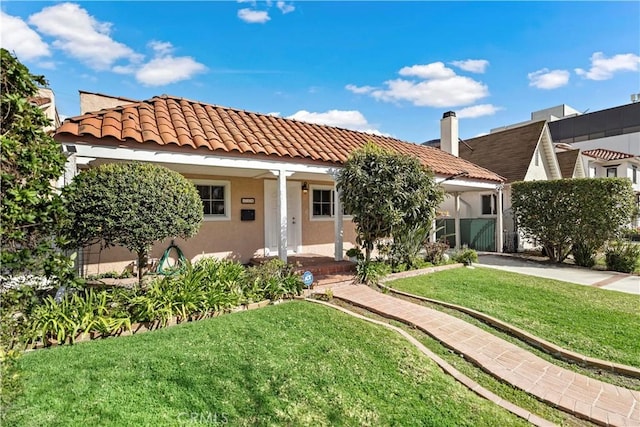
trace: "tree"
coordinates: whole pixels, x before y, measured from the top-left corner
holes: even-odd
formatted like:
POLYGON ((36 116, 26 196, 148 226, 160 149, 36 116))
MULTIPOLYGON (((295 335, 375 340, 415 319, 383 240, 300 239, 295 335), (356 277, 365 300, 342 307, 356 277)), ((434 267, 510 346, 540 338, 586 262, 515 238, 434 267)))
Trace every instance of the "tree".
POLYGON ((541 241, 549 257, 554 261, 561 264, 572 251, 578 264, 587 266, 592 265, 594 255, 608 240, 614 238, 630 222, 634 207, 633 192, 630 180, 625 178, 588 178, 566 180, 519 182, 512 184, 512 205, 520 228, 528 235, 541 241))
POLYGON ((56 233, 64 219, 65 213, 60 197, 53 184, 63 174, 65 158, 58 144, 43 129, 51 123, 42 110, 31 102, 38 92, 38 85, 45 86, 46 82, 43 76, 31 75, 27 67, 5 49, 1 49, 0 126, 1 132, 1 220, 0 225, 1 273, 8 276, 29 274, 53 276, 60 278, 68 272, 68 260, 56 248, 61 242, 56 233))
POLYGON ((435 183, 432 173, 415 158, 379 148, 371 143, 352 153, 337 177, 337 183, 346 211, 353 216, 353 221, 356 225, 357 243, 365 249, 365 257, 367 264, 371 258, 371 252, 377 240, 392 236, 398 240, 397 244, 408 243, 404 247, 406 257, 414 256, 421 247, 408 244, 413 236, 418 236, 421 245, 426 237, 424 230, 430 230, 436 208, 443 199, 443 190, 435 183))
POLYGON ((105 247, 117 245, 122 246, 136 253, 138 260, 138 278, 141 283, 147 256, 154 242, 160 241, 170 237, 188 238, 196 234, 203 219, 203 206, 195 186, 180 174, 161 166, 139 163, 116 163, 102 165, 78 174, 64 192, 65 203, 70 215, 69 225, 66 231, 74 247, 83 247, 98 243, 105 247))

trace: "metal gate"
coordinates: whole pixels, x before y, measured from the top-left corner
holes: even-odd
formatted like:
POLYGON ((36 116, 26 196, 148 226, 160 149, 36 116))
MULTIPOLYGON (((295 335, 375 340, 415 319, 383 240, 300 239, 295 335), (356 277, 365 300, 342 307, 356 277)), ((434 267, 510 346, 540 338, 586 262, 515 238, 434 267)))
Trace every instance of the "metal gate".
MULTIPOLYGON (((460 219, 461 244, 478 251, 496 251, 496 235, 495 228, 496 222, 495 218, 472 218, 460 219)), ((437 231, 436 236, 439 240, 443 236, 448 242, 450 247, 455 247, 455 219, 442 219, 436 221, 437 231)))

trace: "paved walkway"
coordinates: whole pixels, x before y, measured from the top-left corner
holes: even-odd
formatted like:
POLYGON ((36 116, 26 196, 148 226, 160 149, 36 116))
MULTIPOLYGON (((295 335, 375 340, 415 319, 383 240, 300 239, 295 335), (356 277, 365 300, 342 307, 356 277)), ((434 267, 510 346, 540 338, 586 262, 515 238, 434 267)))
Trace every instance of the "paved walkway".
POLYGON ((573 266, 539 262, 511 256, 480 254, 478 264, 484 266, 502 270, 546 278, 558 280, 605 289, 640 295, 640 277, 613 272, 592 270, 573 266))
POLYGON ((519 347, 464 321, 441 312, 378 292, 364 285, 345 285, 333 288, 333 296, 370 310, 389 318, 412 324, 474 362, 493 375, 535 396, 540 399, 565 411, 601 425, 630 426, 640 426, 640 393, 599 381, 556 366, 519 347))

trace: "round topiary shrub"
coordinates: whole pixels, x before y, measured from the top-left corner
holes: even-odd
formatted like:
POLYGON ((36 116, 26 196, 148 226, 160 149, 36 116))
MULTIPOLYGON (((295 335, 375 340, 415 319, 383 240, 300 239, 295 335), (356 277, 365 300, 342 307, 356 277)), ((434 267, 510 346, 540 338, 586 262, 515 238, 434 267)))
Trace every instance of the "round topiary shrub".
POLYGON ((103 247, 114 246, 122 246, 136 253, 138 257, 138 274, 141 281, 146 257, 153 244, 169 237, 178 237, 187 238, 196 234, 203 219, 203 206, 195 186, 180 174, 158 165, 138 163, 116 163, 102 165, 80 173, 64 191, 64 201, 70 215, 70 220, 66 231, 72 247, 83 247, 100 242, 103 247))

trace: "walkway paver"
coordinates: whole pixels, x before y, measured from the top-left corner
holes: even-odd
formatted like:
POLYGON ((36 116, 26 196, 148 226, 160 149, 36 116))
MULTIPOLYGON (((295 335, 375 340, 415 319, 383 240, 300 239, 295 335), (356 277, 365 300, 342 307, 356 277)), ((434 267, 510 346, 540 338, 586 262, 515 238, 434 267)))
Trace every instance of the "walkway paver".
POLYGON ((629 426, 640 426, 640 393, 621 387, 612 385, 559 367, 515 345, 460 319, 438 311, 375 291, 365 285, 349 285, 332 288, 334 296, 387 317, 412 324, 479 365, 482 369, 554 406, 580 417, 602 425, 629 426))

